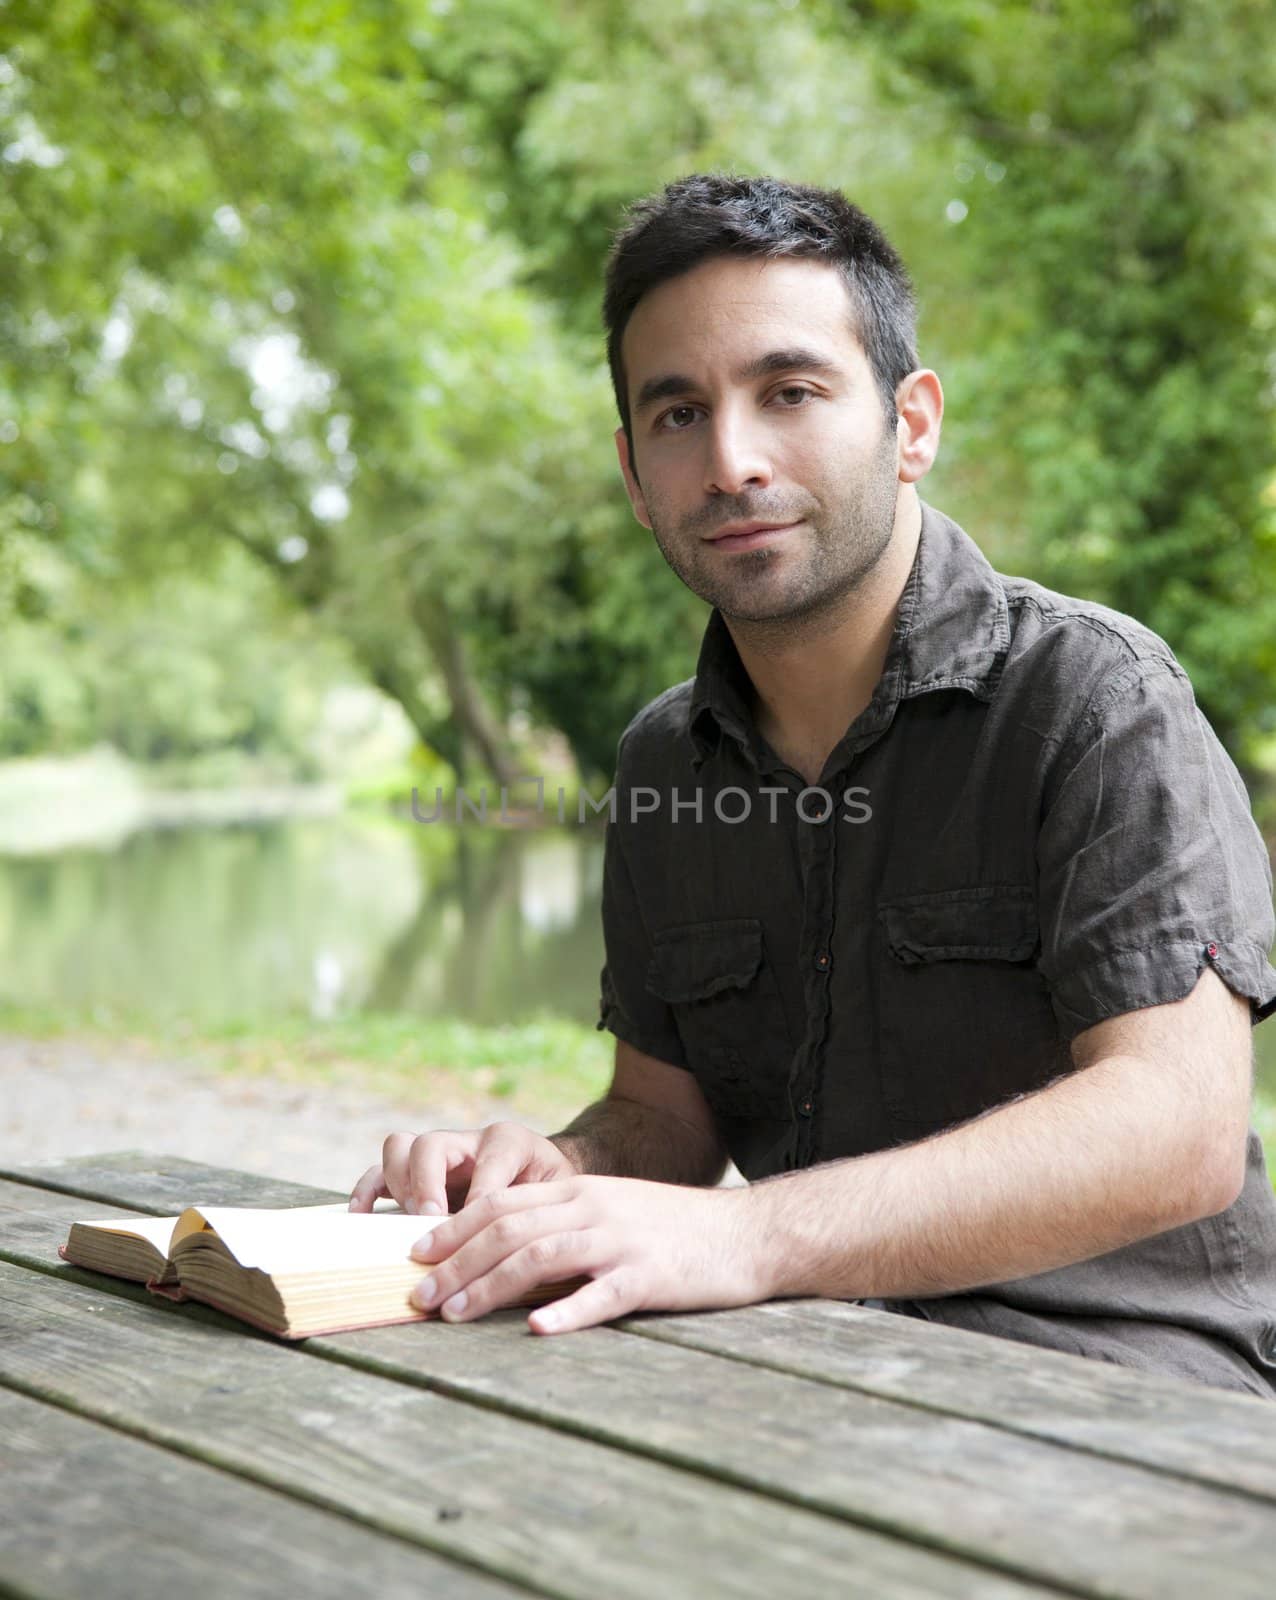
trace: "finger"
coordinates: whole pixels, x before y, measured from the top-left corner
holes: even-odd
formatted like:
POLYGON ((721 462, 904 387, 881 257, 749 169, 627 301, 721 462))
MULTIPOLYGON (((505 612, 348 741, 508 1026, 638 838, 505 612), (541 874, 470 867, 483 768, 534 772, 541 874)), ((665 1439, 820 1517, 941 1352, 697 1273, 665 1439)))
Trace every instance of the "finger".
POLYGON ((545 1335, 574 1331, 609 1321, 641 1308, 641 1296, 631 1273, 619 1268, 594 1278, 570 1295, 534 1310, 528 1317, 529 1328, 535 1333, 545 1335))
POLYGON ((592 1258, 601 1245, 592 1230, 565 1228, 553 1217, 541 1222, 533 1212, 534 1226, 545 1229, 511 1250, 503 1241, 481 1256, 476 1253, 484 1238, 471 1245, 468 1259, 457 1258, 435 1275, 436 1281, 430 1301, 445 1321, 469 1321, 501 1307, 515 1304, 544 1284, 558 1285, 586 1274, 590 1266, 601 1264, 592 1258))
MULTIPOLYGON (((487 1274, 513 1254, 539 1238, 579 1228, 582 1220, 580 1208, 560 1204, 528 1209, 497 1217, 440 1261, 431 1248, 433 1234, 417 1241, 410 1253, 413 1260, 430 1262, 435 1269, 415 1286, 412 1296, 414 1305, 434 1309, 487 1274)), ((467 1212, 438 1224, 435 1234, 473 1215, 467 1212)), ((486 1209, 487 1201, 478 1209, 486 1209)))
POLYGON ((412 1203, 404 1207, 424 1215, 446 1215, 449 1209, 448 1176, 453 1170, 468 1164, 472 1159, 478 1140, 477 1132, 439 1131, 417 1136, 408 1153, 408 1188, 412 1203))
POLYGON ((450 1216, 429 1234, 416 1242, 410 1253, 413 1259, 420 1261, 442 1261, 504 1217, 534 1208, 565 1204, 576 1197, 578 1180, 564 1179, 546 1183, 521 1185, 492 1192, 474 1206, 468 1206, 450 1216))
POLYGON ((535 1156, 530 1144, 530 1131, 516 1124, 497 1123, 481 1131, 468 1192, 464 1205, 468 1207, 489 1193, 505 1189, 516 1183, 519 1176, 532 1162, 535 1156))
POLYGON ((406 1211, 410 1209, 409 1202, 411 1198, 408 1165, 408 1157, 416 1135, 399 1132, 387 1136, 383 1144, 381 1165, 388 1194, 406 1211))
POLYGON ((449 1213, 459 1212, 463 1207, 468 1191, 473 1165, 472 1159, 468 1159, 449 1170, 446 1187, 447 1191, 447 1209, 449 1213))
POLYGON ((381 1165, 377 1164, 369 1168, 358 1181, 352 1190, 348 1209, 353 1212, 369 1212, 373 1210, 375 1199, 389 1195, 381 1165))

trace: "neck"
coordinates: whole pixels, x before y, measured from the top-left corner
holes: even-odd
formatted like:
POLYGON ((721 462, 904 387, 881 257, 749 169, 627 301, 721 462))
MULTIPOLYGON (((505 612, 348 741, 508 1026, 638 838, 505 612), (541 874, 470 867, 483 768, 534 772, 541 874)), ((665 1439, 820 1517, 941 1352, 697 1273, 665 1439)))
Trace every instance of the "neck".
POLYGON ((754 715, 761 733, 781 758, 813 785, 818 783, 827 757, 871 699, 882 672, 901 596, 913 563, 920 533, 921 507, 911 485, 900 495, 891 537, 879 561, 852 591, 829 611, 777 625, 724 618, 754 688, 754 715))

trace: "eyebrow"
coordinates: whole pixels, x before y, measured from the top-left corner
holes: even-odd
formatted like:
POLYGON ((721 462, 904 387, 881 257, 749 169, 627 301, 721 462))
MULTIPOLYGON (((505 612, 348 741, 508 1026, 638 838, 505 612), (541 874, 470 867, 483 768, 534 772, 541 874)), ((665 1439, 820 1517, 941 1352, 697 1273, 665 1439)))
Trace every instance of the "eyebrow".
MULTIPOLYGON (((812 350, 800 346, 770 351, 750 361, 733 374, 735 381, 745 382, 796 370, 812 371, 831 378, 844 376, 843 369, 828 358, 812 350)), ((696 382, 685 375, 674 373, 648 379, 641 387, 633 409, 635 415, 640 415, 660 400, 685 394, 696 389, 696 382)))

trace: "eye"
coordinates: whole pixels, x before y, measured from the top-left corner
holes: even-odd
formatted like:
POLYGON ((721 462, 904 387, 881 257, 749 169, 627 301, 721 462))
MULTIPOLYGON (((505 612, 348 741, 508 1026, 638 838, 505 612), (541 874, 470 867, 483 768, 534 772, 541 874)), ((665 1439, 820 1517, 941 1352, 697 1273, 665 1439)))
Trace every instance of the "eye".
MULTIPOLYGON (((656 430, 673 432, 686 431, 701 407, 685 403, 671 408, 660 416, 654 425, 656 430)), ((773 400, 788 396, 778 408, 794 410, 803 408, 808 400, 815 397, 817 392, 805 385, 787 385, 774 393, 773 400)))
POLYGON ((685 431, 685 428, 676 426, 667 426, 671 419, 683 414, 694 412, 699 408, 686 404, 672 407, 658 419, 656 427, 665 431, 685 431))

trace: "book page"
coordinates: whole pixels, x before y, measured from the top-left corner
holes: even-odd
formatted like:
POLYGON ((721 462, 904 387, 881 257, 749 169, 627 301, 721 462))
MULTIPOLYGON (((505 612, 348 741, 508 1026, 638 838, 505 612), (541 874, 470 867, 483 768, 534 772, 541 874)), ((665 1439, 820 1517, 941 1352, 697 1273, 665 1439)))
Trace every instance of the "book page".
POLYGON ((270 1210, 204 1206, 184 1211, 173 1234, 173 1245, 210 1225, 241 1265, 271 1274, 314 1271, 335 1271, 408 1262, 411 1247, 447 1217, 409 1215, 399 1210, 351 1214, 345 1205, 270 1210))
MULTIPOLYGON (((179 1220, 178 1216, 161 1217, 138 1216, 79 1221, 74 1226, 131 1237, 141 1238, 154 1247, 162 1255, 167 1256, 173 1243, 175 1226, 179 1220)), ((345 1213, 348 1208, 348 1202, 340 1201, 313 1207, 295 1208, 298 1212, 309 1214, 345 1213)), ((383 1198, 375 1201, 375 1214, 404 1214, 396 1202, 383 1198)))
POLYGON ((116 1218, 78 1222, 75 1226, 124 1236, 141 1238, 150 1244, 164 1256, 168 1254, 177 1217, 155 1218, 151 1216, 124 1219, 116 1218))

